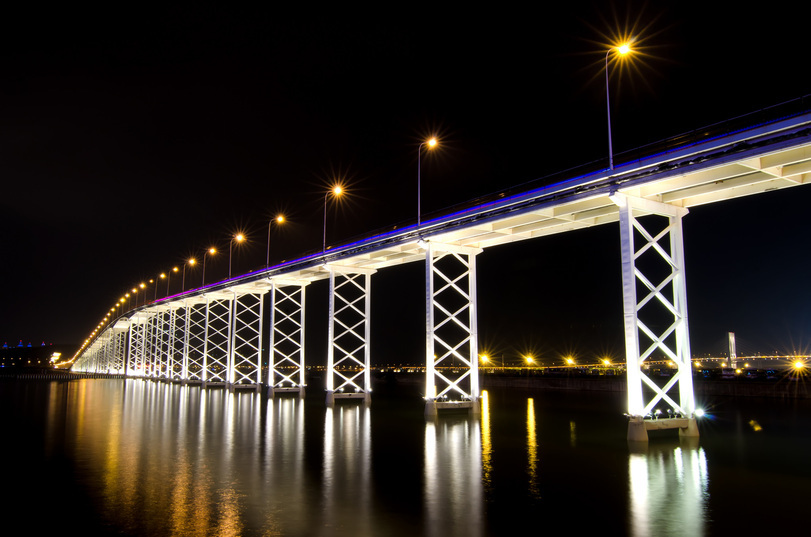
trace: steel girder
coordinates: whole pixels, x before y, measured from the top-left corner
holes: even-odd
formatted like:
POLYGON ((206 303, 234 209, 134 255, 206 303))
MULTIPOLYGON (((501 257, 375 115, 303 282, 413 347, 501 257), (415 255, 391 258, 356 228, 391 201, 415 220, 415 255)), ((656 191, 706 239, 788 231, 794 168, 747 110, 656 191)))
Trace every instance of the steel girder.
POLYGON ((305 389, 305 356, 304 351, 305 321, 305 290, 308 282, 287 282, 274 279, 271 291, 271 320, 268 380, 269 390, 268 397, 273 397, 276 391, 285 392, 296 392, 303 397, 305 389))
POLYGON ((336 398, 362 398, 368 404, 371 399, 370 359, 370 280, 374 270, 328 266, 330 286, 329 299, 328 350, 327 363, 327 404, 331 406, 336 398))
POLYGON ((688 209, 616 193, 611 197, 620 209, 620 224, 624 315, 628 393, 628 415, 638 419, 654 412, 656 405, 663 401, 675 411, 690 419, 694 418, 695 406, 687 313, 682 220, 688 209), (675 374, 661 387, 642 370, 648 359, 671 361, 676 366, 675 374), (635 217, 634 210, 647 215, 644 223, 635 217), (678 389, 678 403, 670 393, 677 385, 678 389), (636 238, 641 239, 637 248, 636 238))
POLYGON ((438 408, 455 408, 468 407, 475 413, 479 412, 478 401, 479 397, 476 284, 476 271, 475 258, 480 249, 446 245, 429 242, 424 244, 426 249, 426 384, 425 392, 427 416, 435 415, 438 408))

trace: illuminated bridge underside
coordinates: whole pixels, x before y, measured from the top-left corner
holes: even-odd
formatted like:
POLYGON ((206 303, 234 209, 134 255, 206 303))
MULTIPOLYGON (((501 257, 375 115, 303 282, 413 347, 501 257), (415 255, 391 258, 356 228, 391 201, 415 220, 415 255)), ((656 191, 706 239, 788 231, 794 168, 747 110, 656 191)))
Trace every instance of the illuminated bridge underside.
MULTIPOLYGON (((516 194, 505 193, 447 215, 395 231, 379 235, 250 274, 187 292, 141 308, 133 317, 130 333, 128 371, 154 372, 154 360, 147 356, 153 345, 141 335, 144 311, 149 318, 157 314, 158 304, 196 296, 203 296, 227 289, 237 293, 241 287, 282 277, 303 284, 330 278, 333 266, 345 273, 381 270, 390 266, 413 262, 431 263, 429 243, 466 252, 619 221, 623 210, 628 226, 619 242, 626 249, 643 230, 650 215, 676 217, 664 235, 657 237, 658 229, 645 239, 648 250, 658 250, 673 272, 661 287, 634 272, 633 265, 626 268, 635 281, 625 281, 626 348, 638 350, 628 351, 629 391, 629 414, 634 415, 649 411, 650 402, 640 401, 640 393, 650 393, 651 385, 639 369, 651 345, 676 358, 690 357, 686 303, 680 295, 684 285, 683 261, 673 249, 681 238, 681 219, 691 207, 807 184, 811 178, 811 114, 805 114, 673 150, 593 174, 516 194), (647 334, 637 312, 651 300, 670 311, 675 321, 667 334, 647 334), (649 285, 653 297, 637 304, 636 287, 649 285), (646 347, 640 350, 638 340, 641 333, 646 347)), ((679 397, 667 393, 675 384, 656 391, 650 398, 666 402, 677 412, 692 416, 692 386, 681 385, 679 397)), ((469 361, 472 388, 459 390, 454 380, 451 391, 465 401, 478 398, 475 357, 455 355, 460 362, 469 361)), ((89 366, 91 355, 103 352, 114 356, 109 338, 98 337, 75 367, 89 366)), ((475 293, 470 293, 473 315, 464 323, 475 332, 475 293)), ((430 298, 436 311, 444 308, 441 299, 430 298)), ((475 270, 466 276, 475 290, 475 270)), ((426 398, 430 400, 435 386, 426 386, 426 398)), ((97 358, 92 367, 108 367, 97 358)), ((430 288, 432 275, 426 274, 426 289, 430 288)), ((476 341, 465 344, 467 349, 476 349, 476 341)), ((154 330, 154 322, 146 324, 154 330)))

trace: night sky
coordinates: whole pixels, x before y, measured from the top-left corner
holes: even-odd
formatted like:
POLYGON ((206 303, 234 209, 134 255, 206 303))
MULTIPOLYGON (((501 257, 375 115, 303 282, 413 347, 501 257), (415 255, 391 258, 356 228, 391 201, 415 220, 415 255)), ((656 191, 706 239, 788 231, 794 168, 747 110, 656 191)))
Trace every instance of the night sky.
MULTIPOLYGON (((310 8, 297 13, 272 7, 224 7, 212 2, 149 6, 3 8, 0 55, 0 273, 4 287, 0 304, 0 340, 79 344, 125 291, 215 244, 227 253, 207 262, 206 281, 226 277, 228 238, 239 229, 250 239, 234 253, 234 274, 265 265, 267 220, 281 210, 290 221, 273 233, 272 262, 321 249, 324 189, 339 177, 349 192, 339 206, 330 206, 327 241, 332 244, 416 219, 417 144, 434 133, 442 147, 424 156, 422 166, 423 212, 429 212, 566 169, 607 158, 604 57, 611 40, 620 35, 636 36, 634 67, 612 68, 611 91, 614 150, 619 163, 623 151, 811 93, 804 7, 775 1, 752 11, 740 3, 660 2, 569 2, 557 7, 441 9, 429 4, 380 4, 369 10, 310 8)), ((693 354, 723 353, 727 330, 738 333, 738 354, 807 351, 811 348, 808 218, 811 186, 693 209, 685 221, 688 301, 693 354)), ((618 228, 616 224, 488 250, 478 258, 481 345, 492 353, 541 355, 623 353, 618 228)), ((373 280, 373 359, 380 362, 414 360, 424 344, 424 268, 416 264, 380 272, 373 280)), ((318 339, 307 359, 319 363, 326 334, 326 282, 309 289, 307 332, 318 339)), ((186 274, 187 284, 200 281, 200 267, 186 274)), ((179 290, 180 276, 173 276, 172 291, 179 290)))

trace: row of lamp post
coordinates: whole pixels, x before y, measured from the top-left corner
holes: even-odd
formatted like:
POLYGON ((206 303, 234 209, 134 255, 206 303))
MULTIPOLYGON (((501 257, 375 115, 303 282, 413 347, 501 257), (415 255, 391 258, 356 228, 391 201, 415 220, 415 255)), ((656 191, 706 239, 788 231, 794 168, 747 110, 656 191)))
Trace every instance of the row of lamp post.
MULTIPOLYGON (((628 42, 621 45, 609 48, 606 53, 605 58, 606 106, 608 131, 609 169, 614 170, 609 84, 609 57, 613 52, 619 59, 633 52, 628 42)), ((421 228, 421 164, 422 150, 424 146, 429 150, 437 147, 438 141, 436 137, 432 137, 420 143, 418 147, 417 190, 417 229, 421 228)), ((146 289, 146 284, 142 283, 126 294, 112 307, 102 323, 106 322, 110 316, 114 315, 119 307, 123 310, 126 301, 127 309, 131 309, 131 298, 135 295, 135 306, 138 307, 138 291, 146 289)), ((326 232, 328 200, 330 196, 337 201, 345 191, 341 185, 337 184, 325 193, 324 200, 324 215, 322 245, 322 253, 326 253, 326 232)), ((268 222, 266 268, 270 267, 270 255, 271 233, 274 222, 278 225, 284 224, 285 218, 282 214, 268 222)), ((229 267, 228 278, 232 278, 232 253, 234 243, 240 244, 246 240, 245 234, 238 233, 229 240, 229 267)), ((155 280, 149 280, 150 284, 154 282, 155 290, 153 300, 157 300, 157 282, 161 279, 167 279, 167 286, 166 297, 169 293, 170 276, 172 272, 178 273, 180 269, 175 266, 169 273, 160 273, 155 280)), ((202 276, 201 285, 205 287, 205 269, 207 257, 215 255, 217 251, 215 247, 210 247, 203 253, 202 276)), ((194 267, 198 262, 193 256, 184 263, 182 271, 182 281, 181 292, 185 291, 185 274, 187 266, 194 267)), ((526 362, 529 367, 535 360, 530 356, 526 356, 526 362)))

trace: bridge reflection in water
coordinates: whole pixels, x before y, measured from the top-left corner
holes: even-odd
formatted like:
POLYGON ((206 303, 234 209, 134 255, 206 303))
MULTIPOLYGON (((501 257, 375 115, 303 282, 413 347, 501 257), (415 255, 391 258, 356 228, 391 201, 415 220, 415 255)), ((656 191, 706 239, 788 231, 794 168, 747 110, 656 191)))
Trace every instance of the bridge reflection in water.
MULTIPOLYGON (((619 426, 622 394, 555 394, 524 390, 490 390, 483 393, 481 415, 448 414, 429 421, 397 403, 412 386, 379 386, 376 405, 369 407, 360 402, 329 408, 318 400, 291 396, 268 399, 259 394, 129 379, 56 382, 0 383, 0 403, 20 409, 20 427, 9 430, 17 444, 4 443, 0 456, 18 461, 7 477, 16 483, 48 483, 49 492, 61 499, 50 511, 69 510, 73 524, 83 523, 88 531, 158 535, 450 535, 485 536, 561 526, 610 534, 659 534, 698 535, 742 527, 738 504, 783 480, 805 490, 811 483, 809 468, 786 466, 778 456, 793 460, 811 447, 808 402, 758 402, 755 414, 746 409, 713 423, 700 442, 663 435, 630 449, 619 426), (69 461, 71 472, 45 473, 54 461, 69 461), (758 428, 737 425, 757 418, 758 428)), ((35 517, 23 499, 10 499, 6 508, 35 517)), ((65 525, 62 516, 40 521, 44 532, 65 525)), ((787 509, 800 508, 802 494, 781 498, 787 509)), ((768 528, 768 519, 745 520, 744 529, 768 528)))

